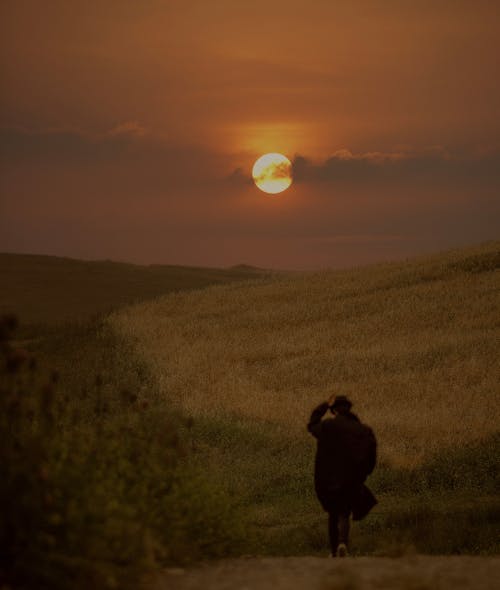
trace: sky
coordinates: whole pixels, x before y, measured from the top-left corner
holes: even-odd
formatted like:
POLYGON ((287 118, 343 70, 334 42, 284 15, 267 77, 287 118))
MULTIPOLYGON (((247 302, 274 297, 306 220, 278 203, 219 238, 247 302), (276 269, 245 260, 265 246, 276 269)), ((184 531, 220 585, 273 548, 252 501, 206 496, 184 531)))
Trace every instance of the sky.
POLYGON ((492 0, 372 0, 140 0, 0 0, 0 251, 151 263, 209 266, 248 264, 266 268, 303 269, 337 268, 396 259, 500 238, 500 7, 492 0), (294 184, 280 195, 266 195, 253 184, 250 171, 255 160, 266 152, 283 152, 293 163, 294 184))

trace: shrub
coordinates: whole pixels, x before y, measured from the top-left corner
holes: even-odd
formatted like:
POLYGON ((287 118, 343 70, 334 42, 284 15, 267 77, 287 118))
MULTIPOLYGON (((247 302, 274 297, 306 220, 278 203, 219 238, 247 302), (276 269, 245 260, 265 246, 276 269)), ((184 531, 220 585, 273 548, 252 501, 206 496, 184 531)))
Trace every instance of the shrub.
MULTIPOLYGON (((180 436, 182 417, 171 412, 160 401, 139 396, 130 389, 112 389, 100 374, 94 375, 93 387, 71 392, 67 390, 55 371, 44 381, 35 359, 29 353, 14 346, 12 340, 17 323, 13 317, 0 321, 0 345, 4 364, 0 378, 0 454, 1 476, 0 501, 3 508, 0 523, 0 567, 6 583, 23 588, 127 587, 136 583, 143 572, 159 563, 179 563, 190 559, 225 554, 235 548, 238 535, 234 510, 221 490, 216 489, 204 474, 192 467, 185 444, 180 436)), ((106 349, 105 363, 120 356, 116 342, 112 345, 111 336, 101 332, 101 342, 86 341, 87 346, 106 349)), ((136 378, 144 382, 144 375, 136 368, 136 378)), ((73 374, 85 367, 75 365, 73 374)))

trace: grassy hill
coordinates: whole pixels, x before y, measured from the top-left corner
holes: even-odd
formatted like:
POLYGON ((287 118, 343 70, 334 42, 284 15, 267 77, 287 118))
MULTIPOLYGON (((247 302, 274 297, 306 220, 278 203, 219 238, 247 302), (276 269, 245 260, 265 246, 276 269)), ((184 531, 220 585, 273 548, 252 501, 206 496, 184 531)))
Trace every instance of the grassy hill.
POLYGON ((423 553, 499 553, 500 498, 500 447, 497 349, 500 329, 499 242, 474 248, 406 262, 336 272, 268 274, 249 268, 222 270, 148 267, 25 256, 2 255, 1 311, 15 311, 27 327, 20 335, 9 317, 0 322, 0 419, 3 504, 9 506, 0 525, 0 567, 10 567, 10 580, 21 579, 26 588, 86 588, 91 578, 95 587, 137 587, 140 575, 155 566, 234 554, 327 554, 326 521, 313 492, 312 471, 315 444, 304 428, 312 408, 334 391, 350 395, 361 418, 373 427, 379 440, 380 463, 369 481, 380 502, 368 519, 353 527, 353 554, 398 555, 410 546, 423 553))
POLYGON ((243 267, 231 269, 217 269, 158 265, 144 266, 106 261, 86 261, 48 256, 0 253, 0 275, 2 279, 2 288, 0 292, 0 315, 13 312, 22 319, 23 325, 57 326, 69 322, 84 321, 123 305, 156 297, 169 292, 190 289, 198 289, 211 285, 247 279, 265 271, 243 267))
MULTIPOLYGON (((115 313, 111 320, 117 332, 136 343, 136 350, 158 382, 160 397, 194 418, 193 442, 202 460, 247 507, 261 539, 281 538, 278 552, 322 545, 310 524, 322 519, 312 493, 311 474, 314 446, 304 429, 311 409, 335 391, 353 398, 355 411, 376 430, 381 465, 372 482, 376 493, 389 496, 378 509, 385 526, 399 527, 404 522, 419 522, 421 541, 428 549, 432 544, 428 526, 441 531, 433 550, 450 550, 450 539, 462 535, 459 545, 473 529, 463 523, 481 511, 500 519, 498 501, 492 509, 486 498, 498 490, 498 459, 500 411, 498 349, 500 330, 500 242, 401 263, 385 264, 345 271, 310 273, 207 288, 198 292, 171 295, 115 313), (443 512, 438 520, 428 513, 440 506, 443 512), (454 501, 455 520, 448 517, 454 501), (461 532, 449 532, 452 522, 461 532), (428 493, 439 494, 429 501, 428 493)), ((492 531, 483 523, 483 537, 492 531)))
POLYGON ((194 416, 220 417, 227 415, 256 422, 273 423, 279 431, 301 434, 311 406, 337 391, 352 397, 360 414, 376 428, 381 442, 381 457, 394 464, 414 465, 441 447, 479 438, 496 430, 500 414, 499 377, 497 362, 500 315, 500 244, 491 244, 483 248, 400 264, 389 264, 350 271, 328 272, 211 288, 196 293, 172 295, 122 311, 114 320, 124 333, 139 339, 139 349, 161 379, 166 396, 194 416))

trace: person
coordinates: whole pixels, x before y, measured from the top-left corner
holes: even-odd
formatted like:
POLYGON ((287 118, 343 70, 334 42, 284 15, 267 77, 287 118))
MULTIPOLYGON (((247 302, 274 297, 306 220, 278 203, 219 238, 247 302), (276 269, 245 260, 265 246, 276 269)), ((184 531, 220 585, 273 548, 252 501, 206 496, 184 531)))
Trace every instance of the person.
POLYGON ((374 469, 376 462, 376 440, 371 428, 361 423, 359 419, 351 410, 352 404, 348 398, 342 395, 336 396, 332 395, 329 400, 321 404, 313 410, 307 427, 309 432, 317 439, 317 448, 315 460, 315 490, 320 503, 329 516, 328 523, 329 538, 333 557, 345 557, 348 553, 348 546, 351 514, 355 521, 365 517, 378 501, 364 483, 367 477, 374 469), (334 417, 321 420, 329 408, 334 417))

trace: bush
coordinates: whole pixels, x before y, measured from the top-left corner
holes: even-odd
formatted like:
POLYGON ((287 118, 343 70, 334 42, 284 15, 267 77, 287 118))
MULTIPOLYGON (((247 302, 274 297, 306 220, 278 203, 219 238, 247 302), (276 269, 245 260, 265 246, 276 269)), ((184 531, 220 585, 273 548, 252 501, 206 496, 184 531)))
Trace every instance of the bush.
MULTIPOLYGON (((144 572, 160 563, 178 563, 207 556, 226 554, 237 546, 238 531, 236 514, 222 491, 215 488, 205 475, 191 465, 185 442, 180 435, 182 419, 153 396, 151 400, 129 388, 118 388, 118 381, 94 375, 92 388, 84 384, 78 389, 68 390, 55 371, 44 380, 34 357, 11 343, 18 322, 10 317, 0 321, 0 345, 4 363, 0 378, 0 454, 1 476, 0 501, 3 508, 0 523, 0 568, 7 583, 20 588, 50 588, 125 587, 135 584, 144 572)), ((88 335, 75 348, 81 363, 75 361, 70 372, 81 377, 92 367, 110 368, 110 363, 120 358, 131 367, 111 335, 101 327, 90 332, 98 336, 94 342, 88 335), (105 355, 100 362, 96 350, 105 355)), ((135 386, 144 389, 145 377, 140 367, 134 367, 135 386)), ((71 362, 72 344, 78 343, 78 332, 68 339, 65 363, 71 362)))

